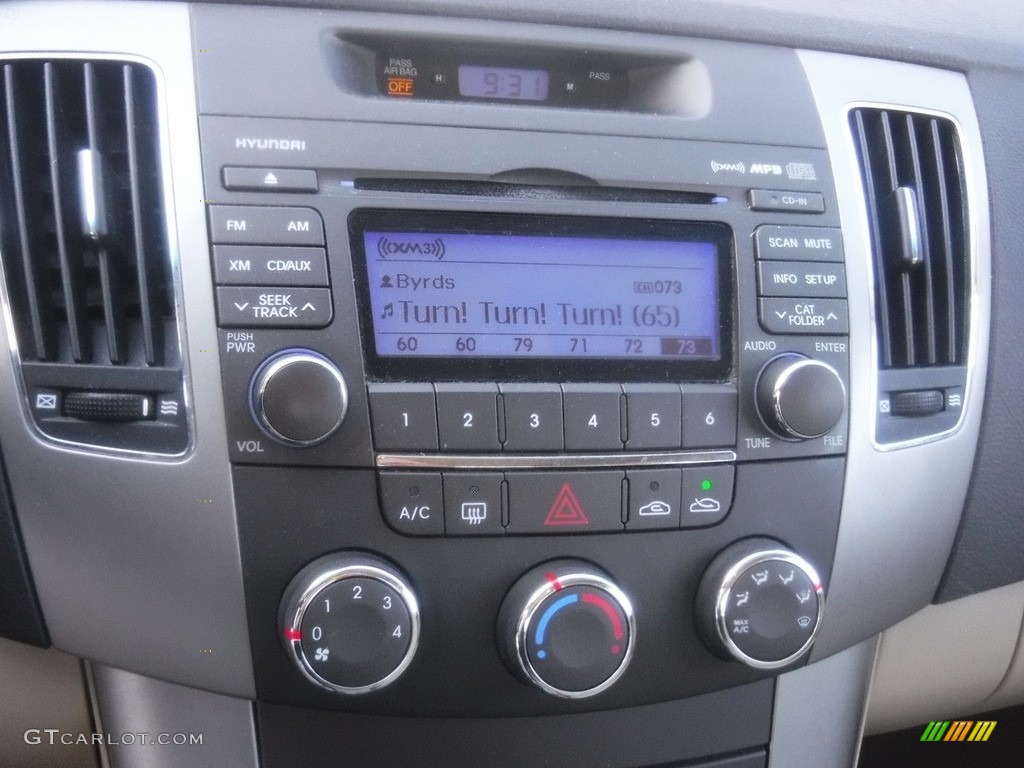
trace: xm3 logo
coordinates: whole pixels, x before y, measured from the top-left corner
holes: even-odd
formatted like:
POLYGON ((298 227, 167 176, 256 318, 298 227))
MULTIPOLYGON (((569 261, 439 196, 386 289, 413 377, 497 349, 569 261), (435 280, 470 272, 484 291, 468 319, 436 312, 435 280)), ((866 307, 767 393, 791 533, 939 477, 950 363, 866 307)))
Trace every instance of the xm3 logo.
POLYGON ((432 257, 437 260, 443 259, 446 251, 444 242, 440 237, 432 240, 418 241, 405 240, 395 241, 382 236, 377 243, 377 252, 383 260, 391 257, 407 255, 422 255, 432 257))

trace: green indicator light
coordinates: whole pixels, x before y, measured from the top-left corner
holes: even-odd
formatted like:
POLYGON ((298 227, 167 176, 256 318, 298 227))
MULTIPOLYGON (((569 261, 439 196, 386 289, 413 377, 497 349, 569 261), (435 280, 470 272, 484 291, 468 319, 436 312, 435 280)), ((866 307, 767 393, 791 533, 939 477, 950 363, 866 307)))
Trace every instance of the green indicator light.
POLYGON ((706 492, 711 490, 713 487, 713 482, 709 479, 704 479, 701 484, 702 490, 706 492))

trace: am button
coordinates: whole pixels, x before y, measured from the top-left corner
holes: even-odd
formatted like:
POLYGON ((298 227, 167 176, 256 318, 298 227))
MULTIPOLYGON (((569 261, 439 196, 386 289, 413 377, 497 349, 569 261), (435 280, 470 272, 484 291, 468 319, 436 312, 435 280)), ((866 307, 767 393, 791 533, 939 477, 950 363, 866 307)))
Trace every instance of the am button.
POLYGON ((315 209, 300 207, 270 206, 239 206, 211 205, 209 209, 209 219, 212 242, 219 244, 230 244, 316 246, 324 244, 324 232, 322 220, 315 209))

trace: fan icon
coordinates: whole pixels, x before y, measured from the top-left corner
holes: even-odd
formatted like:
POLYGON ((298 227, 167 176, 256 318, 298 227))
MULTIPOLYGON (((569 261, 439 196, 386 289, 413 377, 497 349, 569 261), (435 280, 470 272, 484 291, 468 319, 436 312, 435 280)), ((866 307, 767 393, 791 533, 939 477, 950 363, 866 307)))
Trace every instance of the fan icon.
POLYGON ((325 661, 329 658, 330 649, 328 648, 317 648, 314 657, 316 661, 325 661))

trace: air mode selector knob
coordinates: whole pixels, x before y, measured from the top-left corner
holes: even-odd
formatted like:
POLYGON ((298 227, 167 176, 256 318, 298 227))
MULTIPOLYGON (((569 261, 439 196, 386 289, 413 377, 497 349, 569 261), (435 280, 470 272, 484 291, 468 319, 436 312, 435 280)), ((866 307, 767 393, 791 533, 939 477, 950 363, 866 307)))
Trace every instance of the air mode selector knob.
POLYGON ((547 563, 530 570, 519 579, 505 598, 498 617, 498 643, 506 664, 521 679, 554 696, 573 699, 589 697, 606 690, 624 673, 632 657, 635 643, 635 622, 631 602, 604 572, 588 563, 567 559, 547 563))
POLYGON ((343 422, 348 406, 348 392, 344 377, 332 361, 318 353, 307 349, 288 349, 271 356, 258 369, 252 379, 250 390, 250 406, 253 417, 264 432, 277 441, 293 447, 306 447, 319 444, 336 432, 343 422))
POLYGON ((280 610, 279 625, 285 647, 299 669, 309 680, 331 691, 347 694, 362 694, 379 689, 395 681, 410 664, 417 649, 420 633, 420 613, 416 597, 403 575, 387 561, 369 553, 345 552, 328 555, 315 560, 300 571, 286 589, 280 610))
POLYGON ((763 538, 741 540, 729 546, 711 561, 698 588, 695 620, 700 634, 708 648, 723 658, 734 659, 759 669, 777 669, 796 662, 809 650, 817 634, 821 621, 824 595, 821 579, 809 563, 774 540, 763 538))
POLYGON ((793 353, 787 353, 770 360, 761 371, 756 384, 756 404, 759 415, 767 427, 781 437, 790 440, 803 440, 821 437, 833 429, 844 413, 846 397, 845 387, 837 371, 826 363, 793 353))

